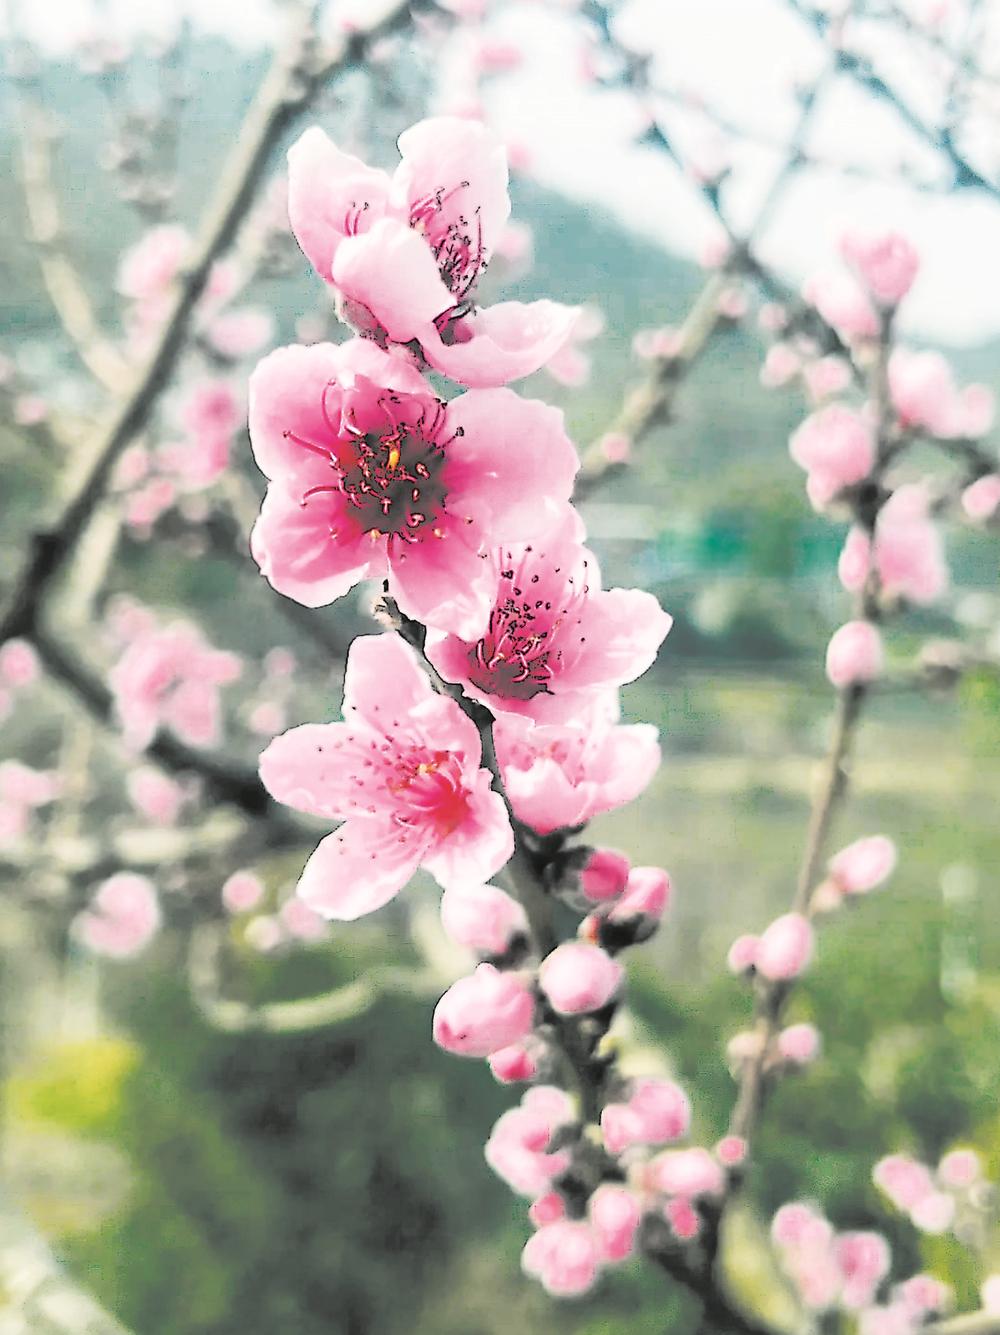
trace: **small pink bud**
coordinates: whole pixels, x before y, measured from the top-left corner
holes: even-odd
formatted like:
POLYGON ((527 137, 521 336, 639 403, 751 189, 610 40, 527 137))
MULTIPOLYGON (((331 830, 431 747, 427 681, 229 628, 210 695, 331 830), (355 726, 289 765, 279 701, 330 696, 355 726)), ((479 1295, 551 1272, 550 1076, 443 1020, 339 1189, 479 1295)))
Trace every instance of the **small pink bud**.
POLYGON ((698 1236, 701 1227, 700 1218, 688 1199, 681 1197, 676 1197, 666 1203, 663 1213, 675 1236, 681 1241, 689 1241, 698 1236))
POLYGON ((691 1105, 685 1091, 674 1081, 645 1077, 633 1081, 628 1106, 638 1117, 641 1124, 643 1142, 649 1144, 661 1144, 677 1140, 686 1135, 691 1124, 691 1105))
POLYGON ((985 385, 975 383, 964 387, 959 393, 959 424, 960 434, 970 438, 977 439, 987 434, 992 428, 996 413, 996 399, 993 391, 985 385))
POLYGON ((745 934, 738 937, 733 943, 727 955, 727 966, 732 973, 739 974, 746 972, 755 965, 760 943, 760 938, 754 935, 745 934))
POLYGON ((30 684, 36 680, 39 674, 39 660, 34 648, 27 640, 16 638, 6 641, 0 648, 0 683, 12 689, 20 688, 30 684))
POLYGON ((792 913, 778 918, 766 929, 761 938, 756 963, 756 967, 761 974, 772 981, 785 981, 797 977, 806 969, 812 958, 814 943, 813 931, 809 922, 802 914, 792 913))
POLYGON ((634 1144, 642 1143, 642 1122, 638 1114, 626 1103, 609 1103, 601 1111, 601 1130, 605 1146, 610 1154, 618 1155, 634 1144))
POLYGON ((537 1198, 529 1207, 528 1212, 529 1218, 536 1228, 559 1221, 565 1217, 565 1203, 562 1196, 558 1192, 552 1191, 537 1198))
POLYGON ((283 903, 278 915, 280 923, 290 937, 308 943, 320 941, 326 937, 328 930, 327 920, 313 909, 300 897, 294 895, 283 903))
POLYGON ((621 1261, 632 1253, 641 1216, 641 1208, 635 1195, 625 1187, 605 1183, 592 1195, 588 1204, 588 1212, 592 1229, 598 1241, 602 1259, 606 1261, 621 1261))
POLYGON ((222 902, 227 911, 235 914, 249 911, 257 907, 264 895, 264 886, 256 875, 248 871, 237 871, 230 876, 223 885, 221 892, 222 902))
POLYGON ((780 1056, 786 1061, 801 1065, 807 1065, 817 1058, 821 1049, 821 1037, 816 1027, 806 1022, 786 1027, 779 1035, 777 1045, 780 1056))
POLYGON ((553 1008, 560 1014, 575 1014, 598 1010, 609 1002, 618 991, 623 975, 622 967, 599 947, 581 942, 568 942, 559 946, 542 962, 539 972, 539 983, 553 1008))
POLYGON ((722 1168, 707 1150, 701 1147, 693 1147, 684 1149, 664 1151, 651 1160, 649 1166, 649 1179, 653 1187, 665 1194, 680 1196, 690 1199, 705 1195, 719 1195, 724 1188, 725 1178, 722 1168))
POLYGON ((433 1036, 436 1043, 446 1050, 463 1056, 484 1057, 525 1037, 531 1030, 534 1014, 534 1003, 530 992, 515 975, 501 971, 484 962, 470 975, 454 983, 438 1002, 433 1015, 433 1036))
POLYGON ((955 1211, 955 1201, 951 1195, 941 1192, 933 1192, 917 1202, 910 1211, 910 1218, 915 1227, 925 1233, 932 1235, 942 1234, 948 1230, 953 1220, 955 1211))
POLYGON ((590 1290, 596 1280, 600 1263, 600 1252, 598 1240, 590 1226, 582 1221, 562 1220, 542 1227, 529 1240, 522 1253, 522 1267, 526 1274, 538 1279, 549 1294, 558 1297, 578 1296, 590 1290))
POLYGON ((452 887, 445 890, 440 905, 442 923, 447 934, 456 943, 469 949, 492 955, 503 955, 516 935, 528 933, 527 919, 523 909, 511 896, 491 885, 476 886, 452 887))
POLYGON ((948 1153, 941 1159, 937 1170, 939 1179, 943 1185, 952 1189, 959 1190, 969 1187, 979 1180, 982 1174, 982 1165, 979 1155, 972 1149, 956 1149, 948 1153))
POLYGON ((967 517, 975 522, 984 522, 992 518, 1000 505, 1000 474, 988 474, 976 480, 962 492, 961 501, 967 517))
POLYGON ((499 1083, 506 1084, 528 1081, 538 1074, 538 1064, 530 1048, 525 1044, 512 1044, 490 1054, 488 1059, 490 1068, 495 1078, 499 1083))
POLYGON ((897 1208, 906 1211, 912 1210, 918 1203, 934 1193, 934 1184, 930 1173, 926 1166, 908 1156, 897 1154, 884 1157, 873 1168, 873 1181, 890 1199, 897 1208))
POLYGON ((835 855, 828 865, 829 873, 845 894, 855 894, 866 893, 883 883, 892 873, 896 865, 897 855, 894 843, 885 836, 877 835, 858 840, 847 846, 835 855))
MULTIPOLYGON (((776 1246, 786 1249, 796 1249, 802 1247, 815 1232, 815 1227, 818 1222, 827 1223, 811 1207, 802 1202, 789 1202, 779 1208, 772 1219, 771 1228, 771 1236, 776 1246)), ((832 1230, 826 1225, 826 1240, 832 1235, 832 1230)))
POLYGON ((631 455, 632 443, 628 436, 620 432, 610 432, 601 437, 599 444, 600 450, 608 463, 618 465, 626 463, 631 455))
POLYGON ((890 1270, 891 1254, 887 1241, 879 1234, 868 1230, 839 1234, 834 1241, 834 1257, 842 1276, 841 1305, 849 1311, 858 1311, 872 1303, 878 1286, 890 1270))
POLYGON ((636 917, 661 918, 668 905, 672 891, 670 879, 664 869, 648 866, 632 867, 629 873, 624 892, 609 914, 609 922, 624 922, 636 917))
POLYGON ((748 1150, 748 1145, 745 1139, 739 1136, 729 1135, 721 1139, 715 1146, 715 1153, 720 1162, 727 1167, 736 1167, 745 1161, 748 1150))
POLYGON ((894 1288, 894 1293, 902 1302, 909 1313, 919 1318, 929 1314, 945 1312, 951 1305, 954 1296, 951 1288, 933 1276, 925 1273, 918 1273, 894 1288))
POLYGON ((828 645, 826 657, 826 674, 831 684, 840 689, 859 683, 870 682, 880 676, 884 665, 884 655, 881 638, 876 626, 866 620, 854 620, 843 625, 833 635, 828 645))
POLYGON ((875 461, 875 439, 870 425, 860 414, 840 403, 832 403, 815 412, 804 421, 790 438, 789 448, 792 459, 808 473, 807 492, 815 509, 822 509, 845 487, 861 481, 870 473, 875 461))
POLYGON ((595 903, 616 898, 624 891, 631 867, 629 859, 623 854, 615 850, 606 848, 595 848, 580 874, 581 888, 586 898, 595 903))
POLYGON ((787 343, 779 342, 772 345, 768 351, 760 375, 760 382, 764 388, 778 388, 788 383, 801 370, 801 360, 796 351, 787 343))

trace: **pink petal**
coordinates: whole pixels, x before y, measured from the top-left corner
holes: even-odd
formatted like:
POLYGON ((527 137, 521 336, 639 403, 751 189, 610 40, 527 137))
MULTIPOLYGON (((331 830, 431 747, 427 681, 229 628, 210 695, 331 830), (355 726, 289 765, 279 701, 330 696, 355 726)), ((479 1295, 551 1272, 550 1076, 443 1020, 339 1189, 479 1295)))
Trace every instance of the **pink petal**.
POLYGON ((300 247, 321 276, 327 281, 332 281, 331 267, 337 248, 347 235, 366 230, 385 213, 390 187, 389 177, 339 149, 322 130, 315 126, 308 129, 289 150, 288 199, 289 220, 300 247))
POLYGON ((421 340, 425 357, 433 368, 466 385, 479 388, 498 386, 532 373, 549 361, 570 337, 578 313, 577 309, 542 300, 528 304, 508 302, 480 310, 464 318, 455 332, 465 340, 445 345, 433 328, 421 340))
POLYGON ((376 910, 393 898, 407 883, 420 862, 426 837, 402 831, 399 826, 382 818, 358 818, 350 821, 321 841, 307 862, 297 886, 297 894, 316 912, 329 919, 350 921, 376 910))
POLYGON ((462 523, 453 523, 445 527, 436 527, 434 532, 426 532, 414 543, 392 543, 389 549, 390 591, 407 614, 424 623, 466 637, 479 636, 488 621, 497 587, 495 565, 467 543, 462 523))
POLYGON ((350 647, 345 674, 344 697, 344 715, 354 711, 379 731, 383 731, 392 717, 403 717, 427 701, 436 699, 429 680, 414 651, 398 635, 389 633, 357 637, 350 647))
POLYGON ((333 446, 335 440, 324 414, 324 396, 329 385, 336 382, 341 350, 333 344, 321 343, 306 347, 295 345, 276 349, 258 363, 249 381, 249 427, 252 449, 259 468, 269 478, 282 477, 291 478, 317 465, 317 455, 291 438, 288 433, 320 447, 333 446))
MULTIPOLYGON (((345 763, 345 747, 350 725, 341 723, 297 726, 273 739, 260 756, 259 771, 263 785, 275 800, 307 814, 335 819, 342 816, 351 790, 351 766, 345 763)), ((360 747, 359 761, 364 759, 364 748, 360 747)))
POLYGON ((464 432, 448 446, 449 509, 455 514, 472 517, 487 530, 492 543, 528 541, 546 531, 561 504, 569 501, 579 464, 577 453, 565 432, 563 413, 538 401, 525 400, 506 388, 470 391, 450 402, 447 412, 448 428, 464 432))
POLYGON ((368 309, 393 341, 404 343, 414 339, 437 339, 432 321, 454 305, 452 296, 440 277, 434 256, 422 236, 395 218, 382 218, 366 234, 346 238, 338 249, 333 267, 333 280, 344 296, 368 309))
POLYGON ((279 482, 269 485, 250 539, 251 554, 265 577, 275 590, 310 608, 327 605, 342 596, 363 579, 376 576, 384 570, 384 541, 374 542, 358 530, 355 519, 337 491, 314 496, 305 502, 279 482))
POLYGON ((655 659, 660 646, 672 626, 672 620, 652 594, 639 589, 614 589, 591 592, 584 610, 587 650, 563 671, 560 684, 569 690, 601 685, 620 685, 633 680, 646 671, 655 659))

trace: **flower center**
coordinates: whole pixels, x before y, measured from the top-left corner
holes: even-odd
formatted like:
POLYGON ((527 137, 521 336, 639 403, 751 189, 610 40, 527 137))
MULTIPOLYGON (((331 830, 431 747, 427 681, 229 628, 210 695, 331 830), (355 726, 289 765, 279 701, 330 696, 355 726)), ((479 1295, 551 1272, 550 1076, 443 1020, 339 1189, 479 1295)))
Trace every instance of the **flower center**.
POLYGON ((563 655, 560 643, 564 629, 578 624, 580 605, 586 593, 586 586, 576 589, 571 575, 558 601, 539 593, 542 577, 528 566, 532 550, 529 545, 519 569, 509 563, 500 573, 501 593, 491 614, 487 632, 470 653, 470 680, 483 691, 510 699, 528 700, 541 693, 551 693, 550 682, 557 672, 563 655))
POLYGON ((458 759, 448 752, 436 751, 430 757, 400 759, 387 786, 404 809, 396 817, 398 823, 408 826, 430 822, 440 838, 449 834, 467 817, 468 800, 458 759))
POLYGON ((361 431, 353 425, 348 414, 343 415, 340 431, 336 430, 324 403, 324 419, 336 439, 330 444, 319 444, 286 432, 297 444, 327 458, 337 480, 309 488, 302 496, 303 506, 318 494, 340 492, 355 512, 362 528, 374 537, 385 536, 409 542, 418 541, 419 532, 442 512, 447 494, 443 473, 446 446, 454 437, 439 439, 444 417, 444 405, 435 399, 432 406, 419 402, 419 411, 407 421, 402 403, 394 397, 380 399, 379 405, 387 420, 383 427, 361 431))
POLYGON ((471 291, 489 260, 483 243, 480 213, 477 206, 471 220, 463 214, 445 206, 462 190, 468 188, 470 182, 464 181, 449 191, 442 187, 414 202, 410 210, 410 226, 425 236, 435 256, 442 279, 460 304, 471 291))

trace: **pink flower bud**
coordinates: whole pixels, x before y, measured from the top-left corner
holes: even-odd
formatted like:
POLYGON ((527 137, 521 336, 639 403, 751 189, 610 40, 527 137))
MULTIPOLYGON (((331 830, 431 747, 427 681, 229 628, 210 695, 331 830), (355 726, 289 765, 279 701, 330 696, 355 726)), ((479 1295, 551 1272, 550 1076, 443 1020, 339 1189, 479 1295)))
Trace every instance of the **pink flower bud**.
POLYGON ((727 955, 727 966, 732 973, 739 974, 746 972, 755 965, 760 943, 760 938, 754 935, 745 934, 738 937, 733 943, 727 955))
POLYGON ((618 1155, 634 1144, 642 1143, 642 1122, 638 1114, 627 1103, 609 1103, 601 1111, 601 1130, 605 1146, 610 1154, 618 1155))
POLYGON ((129 800, 138 812, 152 823, 163 826, 170 826, 176 821, 185 798, 185 790, 179 783, 152 767, 143 766, 130 772, 127 777, 126 784, 129 800))
POLYGON ((156 888, 148 878, 133 873, 121 872, 113 875, 102 883, 95 894, 90 908, 77 916, 75 929, 82 942, 94 953, 117 959, 129 958, 141 952, 155 936, 162 920, 156 888))
POLYGON ((828 865, 829 873, 845 894, 855 894, 866 893, 883 883, 892 873, 896 865, 897 855, 894 843, 885 836, 878 835, 860 839, 847 846, 835 855, 828 865))
POLYGON ((729 1135, 722 1138, 715 1146, 715 1154, 719 1161, 727 1167, 736 1167, 745 1161, 748 1150, 748 1145, 745 1139, 738 1136, 729 1135))
POLYGON ((625 1187, 605 1183, 592 1195, 588 1204, 588 1213, 592 1229, 598 1241, 601 1257, 604 1261, 621 1261, 632 1253, 641 1216, 641 1208, 635 1195, 625 1187))
POLYGON ((725 1175, 719 1164, 706 1149, 698 1146, 684 1149, 664 1151, 651 1160, 648 1168, 649 1180, 653 1188, 666 1194, 684 1197, 689 1200, 705 1195, 719 1195, 725 1187, 725 1175))
POLYGON ((807 1065, 817 1058, 821 1049, 821 1037, 814 1025, 801 1023, 786 1028, 779 1034, 777 1046, 780 1056, 786 1061, 801 1065, 807 1065))
POLYGON ((797 977, 806 969, 812 958, 814 942, 813 930, 809 922, 802 914, 792 913, 778 918, 767 928, 761 938, 756 963, 756 967, 761 974, 772 981, 785 981, 797 977))
POLYGON ((854 620, 843 625, 834 633, 828 645, 826 657, 826 674, 831 684, 840 689, 860 683, 871 682, 881 674, 884 664, 884 656, 881 637, 876 626, 867 620, 854 620))
POLYGON ((259 905, 264 896, 264 885, 254 873, 247 871, 236 871, 222 885, 221 896, 223 904, 227 911, 234 914, 250 911, 259 905))
POLYGON ((760 375, 760 382, 764 388, 778 388, 788 383, 801 370, 801 359, 793 348, 788 343, 778 342, 769 347, 760 375))
POLYGON ((595 903, 616 898, 624 891, 631 867, 629 860, 625 855, 615 850, 606 848, 596 848, 593 852, 580 874, 581 888, 586 898, 595 903))
POLYGON ((951 1306, 953 1295, 951 1288, 933 1276, 925 1273, 918 1273, 894 1288, 894 1295, 914 1317, 921 1318, 929 1314, 945 1312, 951 1306))
POLYGON ((647 1144, 661 1144, 677 1140, 686 1135, 691 1124, 691 1105, 685 1091, 674 1081, 645 1077, 633 1081, 628 1106, 639 1118, 642 1130, 642 1141, 647 1144))
POLYGON ((433 1036, 436 1043, 446 1050, 462 1056, 484 1057, 525 1037, 531 1030, 534 1013, 534 1002, 529 991, 515 975, 499 971, 490 964, 483 963, 470 975, 454 983, 437 1003, 433 1018, 433 1036))
POLYGON ((528 1212, 529 1218, 536 1228, 559 1221, 565 1217, 565 1203, 562 1196, 558 1192, 552 1191, 537 1198, 529 1207, 528 1212))
POLYGON ((982 1165, 979 1155, 972 1149, 956 1149, 946 1154, 939 1163, 937 1171, 939 1179, 944 1186, 956 1190, 966 1189, 979 1180, 982 1174, 982 1165))
POLYGON ((505 1084, 527 1081, 534 1078, 538 1071, 538 1065, 535 1057, 527 1044, 512 1044, 490 1054, 488 1062, 495 1079, 500 1083, 505 1084))
POLYGON ((878 321, 868 296, 862 287, 848 273, 827 270, 813 275, 804 283, 802 290, 803 299, 815 307, 826 322, 833 325, 846 340, 875 338, 878 333, 878 321))
POLYGON ((628 875, 626 886, 621 898, 614 904, 607 918, 612 922, 625 922, 635 917, 661 918, 669 903, 672 890, 669 876, 663 869, 649 866, 632 867, 628 875))
POLYGON ((844 588, 850 592, 856 592, 864 585, 869 573, 871 562, 871 542, 866 532, 856 524, 848 531, 838 562, 838 576, 844 588))
POLYGON ((834 1240, 834 1257, 842 1276, 841 1305, 849 1311, 858 1311, 873 1301, 877 1288, 890 1270, 891 1254, 887 1242, 880 1234, 868 1231, 843 1233, 834 1240))
POLYGON ((816 1227, 819 1222, 825 1225, 824 1239, 828 1241, 833 1231, 822 1217, 808 1205, 802 1202, 791 1202, 780 1207, 772 1219, 771 1228, 771 1236, 776 1246, 786 1249, 797 1249, 816 1241, 816 1227))
POLYGON ((558 1297, 578 1296, 590 1290, 596 1281, 600 1263, 600 1250, 598 1240, 590 1226, 584 1222, 565 1220, 543 1226, 529 1240, 522 1253, 522 1267, 525 1273, 539 1280, 549 1294, 558 1297))
POLYGON ((888 1197, 899 1210, 910 1211, 921 1201, 934 1193, 933 1179, 925 1165, 905 1155, 897 1154, 885 1157, 876 1164, 873 1171, 873 1181, 888 1197))
POLYGON ((676 1197, 666 1203, 663 1213, 675 1236, 681 1241, 689 1241, 698 1236, 701 1227, 700 1218, 688 1199, 681 1197, 676 1197))
POLYGON ((859 414, 839 403, 832 403, 809 416, 790 438, 789 447, 792 459, 808 473, 807 488, 810 500, 816 509, 821 509, 845 487, 862 480, 870 473, 875 461, 875 443, 871 427, 859 414))
POLYGON ((316 942, 325 938, 328 931, 327 920, 310 907, 303 899, 295 895, 290 898, 282 905, 278 915, 280 923, 289 936, 304 942, 316 942))
POLYGON ((803 379, 810 399, 815 403, 820 403, 844 391, 851 383, 851 368, 849 362, 841 356, 829 355, 807 363, 803 369, 803 379))
POLYGON ((601 437, 598 447, 608 463, 620 465, 627 462, 631 454, 632 444, 631 440, 626 434, 619 432, 610 432, 601 437))
POLYGON ((535 1199, 549 1192, 551 1181, 569 1166, 570 1156, 566 1150, 549 1153, 548 1148, 553 1132, 573 1118, 572 1104, 565 1092, 553 1087, 537 1086, 526 1092, 519 1106, 509 1110, 498 1119, 485 1146, 485 1157, 489 1166, 517 1193, 535 1199))
POLYGON ((925 1233, 932 1235, 942 1234, 948 1230, 954 1218, 955 1210, 955 1199, 945 1192, 933 1192, 921 1199, 910 1209, 910 1218, 915 1227, 925 1233))
POLYGON ((492 955, 502 955, 509 947, 514 937, 519 934, 526 934, 528 929, 527 919, 523 909, 511 896, 491 885, 448 887, 442 896, 440 907, 442 924, 449 937, 458 944, 469 949, 492 955))
POLYGON ((858 230, 846 233, 841 240, 841 252, 858 274, 867 290, 881 307, 895 307, 909 291, 919 269, 919 256, 909 240, 900 233, 892 231, 869 233, 858 230))
POLYGON ((959 434, 970 438, 977 439, 987 434, 992 428, 996 413, 996 400, 993 391, 985 385, 976 383, 964 387, 959 393, 959 434))
POLYGON ((599 947, 581 942, 568 942, 559 946, 543 960, 539 972, 539 983, 553 1008, 561 1015, 577 1014, 597 1010, 607 1004, 617 993, 623 977, 622 967, 599 947))
POLYGON ((18 689, 34 682, 39 674, 39 663, 37 654, 33 646, 25 639, 10 639, 0 646, 0 683, 12 689, 18 689))
POLYGON ((975 522, 985 522, 994 516, 1000 503, 1000 474, 988 474, 976 480, 962 492, 961 501, 967 517, 975 522))

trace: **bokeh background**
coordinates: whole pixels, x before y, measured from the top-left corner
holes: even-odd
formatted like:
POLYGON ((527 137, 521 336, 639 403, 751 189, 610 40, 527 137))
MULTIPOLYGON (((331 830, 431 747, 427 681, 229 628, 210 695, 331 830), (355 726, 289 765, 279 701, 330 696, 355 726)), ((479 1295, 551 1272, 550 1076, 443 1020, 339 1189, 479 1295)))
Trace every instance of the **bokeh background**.
MULTIPOLYGON (((585 1301, 558 1306, 519 1275, 524 1209, 484 1165, 482 1141, 509 1098, 482 1066, 448 1057, 429 1042, 431 996, 381 990, 340 1019, 298 1032, 222 1032, 190 977, 191 922, 239 862, 232 852, 180 877, 166 856, 158 884, 181 906, 146 954, 124 965, 96 961, 80 948, 56 897, 33 897, 27 871, 5 868, 0 896, 3 1033, 0 1246, 22 1246, 26 1220, 101 1304, 141 1335, 484 1335, 512 1331, 604 1335, 691 1330, 688 1302, 657 1274, 626 1266, 585 1301)), ((670 869, 677 897, 666 927, 630 963, 634 1036, 692 1090, 698 1136, 710 1142, 724 1130, 733 1095, 724 1044, 749 1017, 746 990, 724 974, 726 946, 787 906, 832 703, 821 651, 847 610, 834 570, 845 527, 811 512, 786 444, 804 409, 799 396, 760 387, 766 347, 749 287, 749 314, 718 331, 636 461, 586 502, 585 518, 608 581, 651 588, 676 620, 657 665, 624 695, 627 717, 660 726, 665 763, 649 791, 629 808, 594 822, 593 837, 670 869)), ((763 1241, 770 1212, 790 1197, 815 1197, 840 1226, 884 1228, 904 1263, 932 1265, 973 1305, 982 1267, 952 1242, 915 1236, 890 1215, 869 1181, 874 1159, 902 1146, 930 1159, 956 1142, 973 1144, 1000 1171, 1000 920, 995 909, 1000 853, 1000 682, 982 667, 946 689, 879 693, 864 724, 835 841, 882 831, 898 841, 901 868, 883 894, 833 922, 791 1012, 823 1030, 824 1060, 777 1091, 761 1132, 757 1166, 727 1246, 735 1286, 781 1316, 786 1300, 763 1241)), ((0 347, 17 371, 0 426, 0 569, 11 570, 38 514, 50 503, 61 456, 101 407, 45 292, 20 180, 26 102, 47 116, 65 240, 109 337, 124 340, 115 275, 122 252, 150 223, 113 189, 112 149, 124 107, 157 109, 166 69, 157 38, 183 18, 178 6, 151 9, 145 36, 129 14, 59 3, 6 18, 8 57, 34 52, 32 80, 8 80, 0 114, 0 347), (121 39, 127 58, 97 78, 79 51, 96 37, 121 39)), ((586 385, 569 389, 540 374, 521 388, 560 404, 581 446, 602 435, 643 366, 631 346, 636 330, 680 324, 706 277, 696 258, 716 235, 680 173, 635 140, 626 89, 581 85, 567 66, 574 7, 498 2, 499 37, 522 44, 523 61, 488 91, 488 114, 520 146, 526 167, 513 177, 514 216, 534 234, 531 268, 489 277, 497 291, 597 306, 605 318, 586 385)), ((875 100, 834 104, 815 152, 868 145, 870 176, 810 169, 763 247, 792 283, 828 259, 839 211, 908 217, 925 256, 909 331, 913 342, 945 347, 959 378, 1000 387, 1000 207, 987 195, 899 179, 907 132, 875 100)), ((199 518, 165 516, 149 535, 126 529, 95 600, 99 612, 121 593, 198 619, 254 667, 274 645, 290 647, 303 667, 286 706, 290 723, 332 716, 340 697, 341 647, 366 624, 364 599, 313 614, 328 636, 323 651, 252 570, 240 532, 210 539, 211 504, 199 518)), ((282 7, 205 5, 165 74, 176 81, 174 188, 163 215, 194 221, 264 69, 282 7)), ((782 138, 786 105, 754 92, 802 72, 782 5, 636 5, 629 21, 677 76, 711 70, 737 124, 782 138)), ((310 944, 260 951, 242 919, 225 922, 225 990, 248 1005, 321 995, 375 967, 421 963, 412 935, 433 916, 433 887, 421 883, 397 906, 310 944)), ((120 764, 100 732, 71 726, 80 706, 45 682, 0 730, 3 754, 77 775, 77 800, 43 818, 67 839, 129 828, 120 764)), ((438 52, 405 35, 376 71, 349 74, 306 115, 390 166, 396 133, 446 98, 463 49, 438 52)), ((955 596, 901 624, 890 644, 892 662, 905 665, 926 641, 996 626, 997 537, 961 529, 948 537, 955 596)), ((296 253, 252 283, 253 302, 274 315, 276 344, 330 320, 310 268, 296 253)), ((735 226, 767 170, 760 147, 732 141, 735 226)), ((246 722, 264 687, 230 694, 229 752, 252 761, 261 742, 246 722)), ((276 897, 294 881, 301 851, 265 850, 254 865, 276 897)), ((230 467, 254 496, 262 489, 241 431, 230 467)), ((0 1321, 17 1319, 19 1290, 4 1280, 0 1321)), ((906 35, 893 27, 883 49, 897 65, 906 35)), ((933 178, 940 166, 924 144, 912 150, 933 178)))

